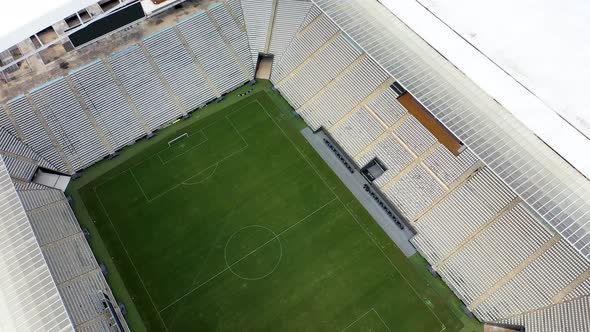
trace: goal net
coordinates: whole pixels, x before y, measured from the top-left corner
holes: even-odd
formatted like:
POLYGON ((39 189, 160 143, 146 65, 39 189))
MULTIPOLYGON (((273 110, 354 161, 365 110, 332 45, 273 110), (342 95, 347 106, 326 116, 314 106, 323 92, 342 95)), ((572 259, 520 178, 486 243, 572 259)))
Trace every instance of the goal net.
POLYGON ((168 142, 169 147, 170 147, 175 144, 184 139, 189 137, 189 135, 188 133, 184 133, 182 134, 168 142))

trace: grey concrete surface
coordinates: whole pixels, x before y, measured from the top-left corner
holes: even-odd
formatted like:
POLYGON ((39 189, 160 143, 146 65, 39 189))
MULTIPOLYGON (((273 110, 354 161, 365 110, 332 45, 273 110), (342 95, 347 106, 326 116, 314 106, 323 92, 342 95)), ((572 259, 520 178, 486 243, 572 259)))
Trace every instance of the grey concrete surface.
POLYGON ((365 208, 378 224, 404 254, 408 257, 416 253, 416 250, 409 240, 414 234, 406 228, 402 231, 385 212, 363 188, 364 184, 370 184, 360 173, 356 168, 353 175, 326 145, 322 138, 327 137, 323 132, 313 133, 310 128, 305 128, 301 132, 306 139, 314 148, 323 159, 365 208))

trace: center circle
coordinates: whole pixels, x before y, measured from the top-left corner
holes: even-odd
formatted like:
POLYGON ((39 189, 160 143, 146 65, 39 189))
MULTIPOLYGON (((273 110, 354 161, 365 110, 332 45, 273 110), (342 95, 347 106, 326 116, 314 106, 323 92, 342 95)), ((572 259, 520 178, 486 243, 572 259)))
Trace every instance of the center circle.
POLYGON ((268 276, 274 272, 280 263, 282 256, 282 246, 278 235, 269 228, 261 225, 250 225, 240 229, 231 235, 225 246, 224 253, 225 262, 228 269, 236 276, 242 279, 249 280, 259 280, 268 276))

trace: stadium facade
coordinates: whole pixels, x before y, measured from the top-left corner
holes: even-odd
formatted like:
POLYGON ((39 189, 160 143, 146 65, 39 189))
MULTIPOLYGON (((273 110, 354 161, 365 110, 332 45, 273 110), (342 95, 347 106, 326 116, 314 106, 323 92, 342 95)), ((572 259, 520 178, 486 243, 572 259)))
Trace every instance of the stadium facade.
POLYGON ((260 57, 272 57, 271 82, 313 130, 322 130, 332 137, 361 169, 376 158, 386 169, 373 183, 403 217, 415 234, 411 242, 464 304, 481 322, 522 326, 528 331, 590 331, 590 183, 583 173, 448 60, 378 1, 356 0, 231 0, 174 2, 153 7, 134 1, 103 1, 88 5, 89 20, 76 9, 51 27, 57 37, 45 44, 37 34, 3 50, 0 101, 0 175, 2 179, 0 325, 3 330, 92 331, 128 330, 120 310, 63 192, 39 180, 40 175, 79 176, 86 168, 147 136, 254 79, 260 57), (99 36, 81 33, 101 20, 140 4, 145 14, 99 36), (70 28, 72 15, 80 22, 70 28))

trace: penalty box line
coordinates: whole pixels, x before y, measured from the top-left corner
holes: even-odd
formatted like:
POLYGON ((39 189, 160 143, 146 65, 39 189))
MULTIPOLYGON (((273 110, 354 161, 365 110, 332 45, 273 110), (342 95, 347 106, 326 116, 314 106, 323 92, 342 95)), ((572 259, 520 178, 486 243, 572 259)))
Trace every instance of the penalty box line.
POLYGON ((285 229, 277 234, 276 236, 257 247, 238 260, 233 263, 222 270, 210 278, 189 291, 159 311, 160 313, 168 309, 186 297, 193 293, 200 288, 216 278, 220 275, 227 271, 231 268, 253 254, 257 251, 287 232, 293 228, 306 220, 315 214, 320 211, 328 205, 337 200, 337 198, 335 197, 329 201, 309 214, 285 229))
POLYGON ((347 326, 342 330, 339 332, 343 332, 345 331, 361 320, 371 312, 374 312, 383 324, 387 329, 387 330, 391 332, 391 330, 374 307, 365 312, 364 314, 357 318, 357 319, 347 326))
MULTIPOLYGON (((147 203, 149 203, 182 185, 188 185, 192 184, 186 182, 210 168, 214 166, 218 167, 221 163, 236 154, 243 151, 249 147, 249 144, 242 134, 234 124, 229 117, 242 109, 254 103, 258 104, 262 109, 266 110, 262 104, 257 100, 256 100, 246 104, 231 112, 224 117, 239 136, 245 145, 241 148, 233 152, 229 155, 218 160, 197 173, 181 181, 172 187, 160 193, 152 198, 149 198, 143 189, 140 183, 132 171, 132 168, 141 164, 142 163, 130 167, 129 170, 135 181, 146 199, 147 203)), ((222 120, 220 119, 200 130, 205 138, 205 141, 202 142, 183 153, 184 154, 206 142, 209 141, 207 137, 204 133, 204 129, 222 120)), ((168 149, 166 148, 157 153, 158 157, 162 163, 159 153, 168 149)), ((170 159, 171 160, 182 155, 182 154, 170 159)), ((170 161, 166 162, 162 164, 165 164, 170 161)))
MULTIPOLYGON (((146 195, 140 183, 136 179, 136 182, 140 189, 144 194, 147 203, 150 203, 155 200, 159 198, 173 190, 174 190, 183 185, 186 185, 185 181, 186 182, 202 173, 213 166, 221 164, 224 161, 245 150, 250 146, 247 145, 216 161, 210 164, 202 170, 182 180, 170 188, 161 192, 157 195, 151 198, 146 195)), ((133 176, 133 172, 130 168, 129 170, 133 176)))
MULTIPOLYGON (((169 147, 157 151, 153 154, 148 156, 137 162, 133 164, 127 168, 111 176, 107 179, 97 184, 92 189, 95 190, 106 183, 110 182, 115 178, 127 172, 132 168, 137 167, 141 165, 150 159, 153 158, 160 152, 167 150, 169 147)), ((242 109, 250 105, 251 104, 256 103, 260 104, 257 99, 246 104, 242 105, 233 111, 229 111, 229 113, 226 117, 232 115, 242 109)), ((217 119, 211 123, 206 125, 200 129, 196 130, 188 131, 188 133, 193 133, 204 130, 214 125, 223 120, 223 118, 219 118, 221 119, 217 119)), ((234 125, 231 122, 230 125, 234 125)))

